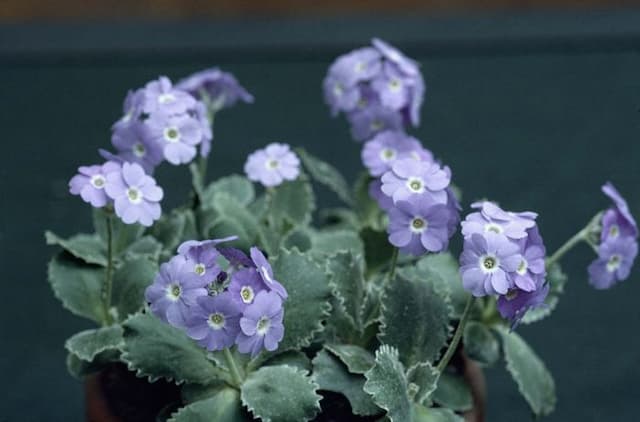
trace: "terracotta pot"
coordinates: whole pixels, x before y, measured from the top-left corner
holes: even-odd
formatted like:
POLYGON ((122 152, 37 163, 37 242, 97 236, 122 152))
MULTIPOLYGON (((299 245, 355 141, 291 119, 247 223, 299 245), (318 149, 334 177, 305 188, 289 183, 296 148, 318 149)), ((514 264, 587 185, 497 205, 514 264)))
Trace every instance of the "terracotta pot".
POLYGON ((485 422, 486 390, 486 386, 484 373, 481 367, 476 362, 472 360, 463 353, 459 353, 458 362, 459 360, 459 368, 463 376, 471 390, 473 401, 473 408, 464 414, 465 422, 485 422))

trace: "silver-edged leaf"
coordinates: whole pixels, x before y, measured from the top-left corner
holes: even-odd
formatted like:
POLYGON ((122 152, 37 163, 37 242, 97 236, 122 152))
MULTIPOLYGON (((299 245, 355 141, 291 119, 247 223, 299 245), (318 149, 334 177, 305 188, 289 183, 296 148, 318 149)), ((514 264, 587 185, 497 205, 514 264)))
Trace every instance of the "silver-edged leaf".
POLYGON ((110 326, 86 330, 77 333, 65 341, 65 347, 68 351, 84 361, 92 361, 98 354, 108 350, 118 350, 124 345, 123 338, 123 330, 121 326, 117 325, 110 326))
POLYGON ((407 370, 407 378, 410 384, 416 387, 412 387, 415 392, 412 398, 413 401, 420 404, 427 402, 436 388, 440 374, 438 370, 429 363, 423 362, 414 365, 407 370))
POLYGON ((470 388, 461 376, 454 375, 444 371, 437 384, 437 388, 432 397, 433 401, 441 406, 457 411, 467 411, 471 409, 473 405, 473 399, 470 388))
POLYGON ((234 198, 237 202, 243 206, 248 206, 255 198, 255 190, 253 184, 246 177, 235 174, 218 179, 207 186, 202 195, 202 202, 201 206, 204 208, 215 208, 216 203, 221 199, 217 197, 221 192, 234 198))
POLYGON ((296 151, 300 157, 305 168, 314 180, 326 186, 330 189, 343 201, 347 204, 351 205, 353 201, 349 187, 346 181, 336 168, 330 164, 310 154, 302 148, 297 148, 296 151))
POLYGON ((404 368, 398 357, 398 350, 387 345, 383 345, 376 351, 375 358, 375 365, 364 374, 367 380, 364 386, 364 391, 371 395, 376 404, 387 411, 387 416, 391 422, 404 422, 411 421, 412 407, 408 392, 408 381, 405 374, 404 368))
POLYGON ((45 231, 45 238, 48 245, 57 245, 61 247, 66 251, 75 257, 89 264, 93 264, 103 266, 107 266, 107 258, 106 243, 96 234, 78 234, 67 239, 64 239, 49 231, 45 231))
POLYGON ((222 387, 213 396, 191 403, 175 412, 167 422, 245 422, 246 418, 243 415, 240 400, 240 395, 238 391, 232 388, 226 387, 222 387))

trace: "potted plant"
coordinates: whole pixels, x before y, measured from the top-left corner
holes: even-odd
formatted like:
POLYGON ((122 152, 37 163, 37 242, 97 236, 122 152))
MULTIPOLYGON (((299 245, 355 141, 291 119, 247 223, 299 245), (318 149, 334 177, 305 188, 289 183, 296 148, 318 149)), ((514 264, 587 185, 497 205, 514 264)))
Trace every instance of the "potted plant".
POLYGON ((80 168, 70 182, 70 192, 92 205, 95 232, 63 238, 47 231, 47 242, 60 248, 49 264, 48 276, 55 295, 70 312, 96 322, 96 328, 77 333, 66 341, 68 371, 86 383, 87 420, 261 421, 380 421, 409 422, 483 420, 485 395, 482 368, 503 361, 533 413, 541 417, 553 411, 556 398, 553 378, 539 357, 515 331, 518 325, 534 323, 548 317, 557 305, 567 279, 560 266, 561 258, 578 243, 587 243, 598 254, 588 270, 594 288, 608 288, 627 278, 637 252, 637 226, 624 200, 609 182, 601 188, 613 203, 552 254, 548 253, 534 211, 508 212, 490 200, 476 201, 462 219, 460 191, 453 183, 454 173, 405 130, 417 125, 426 86, 417 64, 386 42, 374 38, 372 44, 339 57, 331 66, 323 84, 325 99, 333 114, 345 113, 355 140, 363 142, 362 161, 367 170, 351 187, 332 165, 300 148, 274 142, 248 156, 243 175, 234 174, 206 183, 214 119, 222 109, 254 99, 231 74, 215 69, 202 71, 174 84, 163 76, 126 95, 123 117, 112 126, 113 153, 101 150, 105 163, 80 168), (189 202, 163 214, 160 204, 164 193, 151 174, 162 162, 190 167, 193 191, 189 202), (329 209, 318 205, 312 187, 322 185, 335 193, 344 206, 329 209), (449 239, 461 235, 463 247, 459 257, 449 252, 449 239))

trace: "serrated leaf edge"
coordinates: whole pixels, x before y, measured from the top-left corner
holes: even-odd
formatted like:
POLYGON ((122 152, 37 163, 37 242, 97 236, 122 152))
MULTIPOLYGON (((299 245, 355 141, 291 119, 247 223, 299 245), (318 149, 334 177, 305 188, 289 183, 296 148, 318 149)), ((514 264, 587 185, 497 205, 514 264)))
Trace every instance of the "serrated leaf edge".
MULTIPOLYGON (((124 345, 124 339, 121 340, 117 345, 113 346, 104 346, 96 349, 93 355, 87 356, 83 356, 75 351, 70 347, 70 340, 75 337, 84 333, 88 333, 96 331, 102 328, 110 328, 108 327, 100 327, 95 329, 89 329, 81 331, 76 333, 65 341, 64 347, 69 353, 73 354, 82 360, 89 362, 93 360, 98 354, 107 350, 114 349, 120 351, 122 354, 122 349, 124 345)), ((124 334, 124 329, 121 327, 122 330, 124 334)))

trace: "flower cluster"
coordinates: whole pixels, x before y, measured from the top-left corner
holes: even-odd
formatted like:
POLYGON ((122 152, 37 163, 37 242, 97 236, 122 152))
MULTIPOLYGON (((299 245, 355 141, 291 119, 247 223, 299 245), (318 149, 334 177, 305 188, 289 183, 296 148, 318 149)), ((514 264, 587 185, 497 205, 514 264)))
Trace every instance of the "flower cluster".
POLYGON ((290 150, 289 145, 280 143, 271 143, 264 148, 251 153, 248 157, 244 166, 244 170, 250 180, 259 182, 266 187, 273 187, 281 184, 286 180, 295 180, 298 176, 300 172, 300 161, 296 154, 290 150))
POLYGON ((203 347, 210 351, 221 350, 236 345, 241 353, 250 353, 253 357, 263 349, 272 351, 276 349, 284 334, 283 317, 283 301, 287 299, 287 291, 275 278, 270 263, 257 247, 251 248, 249 257, 238 249, 218 246, 223 243, 237 238, 234 237, 201 241, 188 241, 179 246, 178 254, 162 265, 153 283, 146 289, 145 296, 153 313, 165 322, 182 329, 203 347))
POLYGON ((635 219, 631 214, 625 200, 611 183, 606 183, 601 190, 613 201, 613 205, 603 213, 601 224, 600 242, 597 248, 598 258, 591 263, 588 269, 590 282, 596 289, 607 289, 617 282, 627 279, 630 274, 634 261, 638 253, 638 229, 635 219))
POLYGON ((238 101, 242 101, 246 103, 253 103, 254 98, 245 88, 241 86, 237 80, 231 73, 225 72, 217 68, 212 68, 197 72, 179 81, 176 85, 177 88, 186 91, 205 102, 214 113, 224 108, 228 108, 234 106, 238 101))
POLYGON ((375 134, 385 130, 401 130, 406 125, 418 126, 420 118, 419 114, 425 91, 425 85, 417 63, 389 44, 379 39, 372 39, 372 46, 358 49, 337 58, 331 66, 323 83, 324 97, 334 116, 341 112, 345 113, 350 123, 354 139, 361 141, 369 139, 375 134))
POLYGON ((536 224, 537 214, 530 212, 517 213, 504 211, 494 203, 486 201, 471 205, 480 211, 469 214, 462 223, 462 233, 464 237, 463 251, 460 260, 460 270, 464 288, 474 296, 498 295, 498 309, 502 316, 510 320, 513 325, 517 324, 528 310, 542 305, 550 289, 545 280, 546 273, 545 264, 545 248, 536 224))

